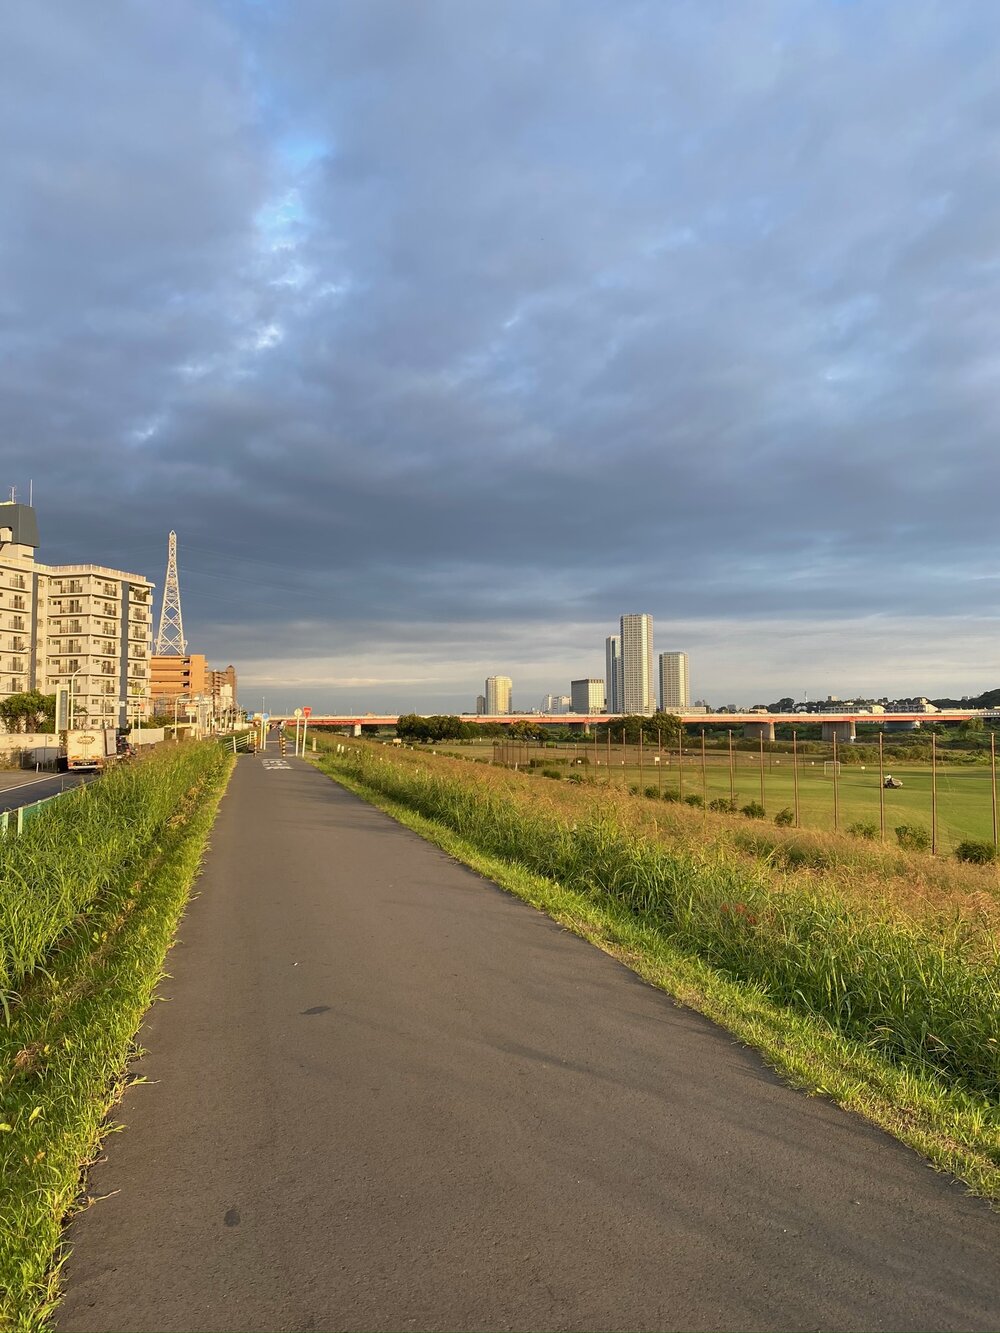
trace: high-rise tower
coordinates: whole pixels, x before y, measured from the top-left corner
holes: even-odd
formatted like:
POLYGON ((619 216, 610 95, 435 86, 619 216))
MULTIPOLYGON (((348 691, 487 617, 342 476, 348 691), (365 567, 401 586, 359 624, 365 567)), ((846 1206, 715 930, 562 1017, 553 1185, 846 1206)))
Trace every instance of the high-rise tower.
POLYGON ((177 540, 176 533, 171 530, 168 541, 168 557, 162 606, 154 654, 158 656, 170 655, 184 656, 186 648, 183 628, 176 554, 177 540))
POLYGON ((504 676, 490 676, 485 683, 485 707, 486 715, 494 716, 511 713, 512 685, 511 678, 504 676))
POLYGON ((629 614, 621 616, 621 711, 626 714, 650 715, 656 711, 653 660, 653 620, 649 614, 629 614))
POLYGON ((686 652, 663 652, 659 656, 660 695, 660 707, 665 710, 686 708, 690 706, 690 690, 688 668, 688 658, 686 652))
POLYGON ((621 688, 621 635, 611 635, 606 638, 606 674, 605 678, 606 694, 606 709, 609 714, 618 714, 622 713, 621 688))

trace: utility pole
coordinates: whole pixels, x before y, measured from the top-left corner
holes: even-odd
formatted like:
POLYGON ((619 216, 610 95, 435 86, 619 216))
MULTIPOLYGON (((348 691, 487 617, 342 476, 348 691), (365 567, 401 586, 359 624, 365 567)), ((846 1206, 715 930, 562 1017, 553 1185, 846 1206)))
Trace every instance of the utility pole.
POLYGON ((156 656, 170 655, 185 656, 187 642, 184 638, 176 554, 177 544, 176 532, 171 531, 168 540, 168 557, 164 588, 164 594, 155 648, 156 656))

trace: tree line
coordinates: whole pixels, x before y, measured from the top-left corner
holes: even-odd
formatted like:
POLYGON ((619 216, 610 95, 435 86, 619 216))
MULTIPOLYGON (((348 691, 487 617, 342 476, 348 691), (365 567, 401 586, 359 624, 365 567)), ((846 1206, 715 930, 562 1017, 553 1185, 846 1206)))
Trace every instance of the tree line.
POLYGON ((587 738, 580 729, 553 727, 534 723, 527 718, 506 724, 497 722, 481 723, 466 721, 456 715, 437 715, 425 717, 411 713, 399 716, 396 726, 396 735, 402 740, 422 743, 473 739, 482 737, 518 740, 556 740, 606 743, 609 732, 612 742, 637 744, 641 733, 645 742, 668 747, 677 743, 682 732, 678 717, 668 713, 656 713, 651 716, 628 715, 617 718, 609 724, 595 725, 587 738))

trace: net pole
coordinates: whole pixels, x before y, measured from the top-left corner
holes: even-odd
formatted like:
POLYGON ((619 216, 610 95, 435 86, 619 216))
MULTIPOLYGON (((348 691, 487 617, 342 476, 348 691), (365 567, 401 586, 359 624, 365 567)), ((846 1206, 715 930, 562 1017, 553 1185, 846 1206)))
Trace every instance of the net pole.
POLYGON ((678 740, 678 795, 679 799, 683 800, 683 723, 679 725, 678 740))
POLYGON ((626 729, 623 724, 622 737, 622 768, 623 780, 622 784, 623 790, 627 790, 627 759, 626 736, 626 729))
POLYGON ((995 733, 991 731, 991 786, 993 833, 994 848, 998 847, 998 810, 997 801, 995 733))
POLYGON ((703 807, 707 813, 708 801, 707 767, 706 748, 706 736, 704 726, 701 729, 701 756, 702 790, 703 807))
POLYGON ((662 800, 662 773, 663 769, 661 728, 657 727, 657 778, 658 798, 662 800))
POLYGON ((932 854, 937 854, 937 784, 936 761, 936 734, 932 734, 932 744, 931 765, 932 771, 931 796, 932 842, 931 846, 932 854))
POLYGON ((765 795, 765 768, 764 759, 765 755, 764 746, 764 730, 762 726, 759 738, 759 752, 760 802, 762 807, 766 806, 765 795))
POLYGON ((607 725, 606 740, 606 758, 607 784, 610 789, 611 782, 612 748, 611 725, 610 720, 607 725))
POLYGON ((797 757, 797 730, 793 729, 792 737, 793 771, 793 792, 795 823, 796 828, 800 827, 800 813, 799 790, 798 768, 797 757))
POLYGON ((839 768, 837 732, 834 728, 833 737, 833 795, 834 829, 839 831, 839 768))
POLYGON ((885 803, 884 792, 885 788, 884 781, 884 732, 880 730, 879 739, 879 798, 880 820, 880 837, 883 844, 885 840, 885 803))
POLYGON ((735 805, 735 779, 734 762, 733 739, 732 729, 728 729, 729 762, 730 794, 730 801, 731 805, 735 805))
POLYGON ((644 794, 644 730, 640 723, 638 750, 638 782, 640 794, 644 794))

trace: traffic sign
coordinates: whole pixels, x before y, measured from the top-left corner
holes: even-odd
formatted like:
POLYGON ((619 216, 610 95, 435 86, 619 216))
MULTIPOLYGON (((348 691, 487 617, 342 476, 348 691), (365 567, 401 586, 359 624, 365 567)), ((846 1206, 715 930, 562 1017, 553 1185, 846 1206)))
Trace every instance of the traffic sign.
POLYGON ((297 718, 303 716, 303 710, 300 708, 296 708, 293 715, 297 718))
POLYGON ((307 706, 302 709, 302 714, 307 718, 311 716, 312 710, 311 706, 307 706))
POLYGON ((262 721, 266 722, 270 720, 270 712, 262 712, 261 717, 262 721))

